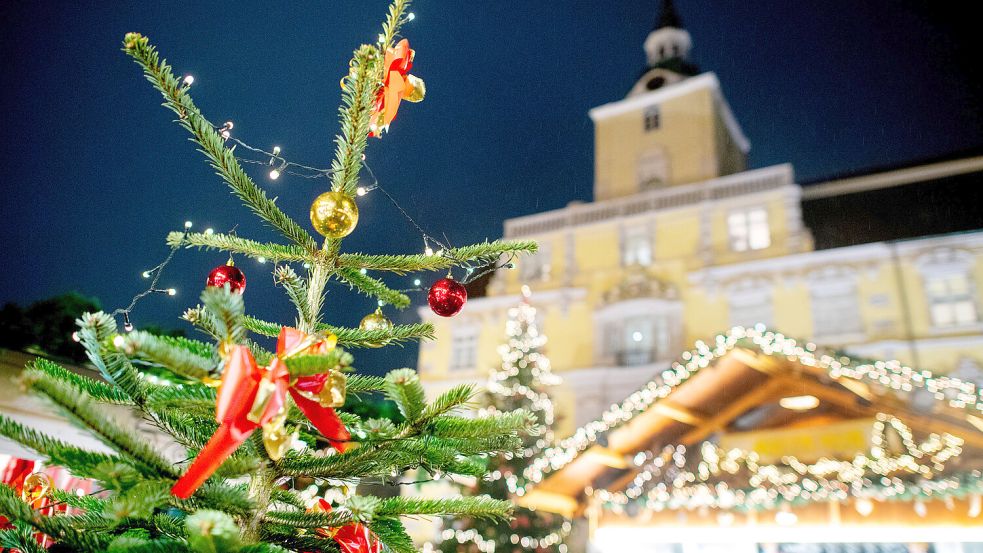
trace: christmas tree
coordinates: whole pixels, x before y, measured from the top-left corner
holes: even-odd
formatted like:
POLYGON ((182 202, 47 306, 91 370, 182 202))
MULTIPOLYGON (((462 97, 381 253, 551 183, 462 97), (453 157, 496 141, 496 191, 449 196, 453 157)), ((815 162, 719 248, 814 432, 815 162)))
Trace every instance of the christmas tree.
MULTIPOLYGON (((487 476, 477 479, 474 485, 467 486, 472 494, 507 499, 523 495, 528 482, 523 474, 527 459, 553 443, 554 408, 547 389, 560 381, 551 371, 548 359, 542 351, 547 338, 537 330, 536 310, 529 302, 529 289, 524 287, 522 304, 509 309, 506 327, 506 341, 498 347, 502 363, 490 373, 483 404, 477 419, 494 418, 515 410, 531 411, 542 433, 525 435, 521 450, 496 456, 490 459, 487 476)), ((557 515, 517 507, 512 520, 494 520, 474 518, 445 519, 439 550, 446 553, 465 552, 528 552, 567 551, 567 546, 561 542, 570 532, 571 522, 557 515)))
MULTIPOLYGON (((323 322, 326 284, 335 280, 376 299, 388 309, 408 307, 410 298, 369 273, 401 274, 469 267, 536 249, 530 242, 495 242, 442 250, 430 255, 371 255, 341 252, 342 239, 355 229, 358 214, 356 196, 368 138, 386 133, 401 100, 420 101, 424 82, 409 73, 414 54, 405 39, 396 42, 400 27, 408 18, 406 0, 394 0, 377 41, 357 48, 342 80, 341 127, 329 176, 331 187, 313 202, 310 221, 325 240, 319 241, 279 207, 243 170, 234 148, 228 145, 232 125, 213 126, 190 98, 190 79, 177 77, 144 35, 128 33, 122 50, 135 60, 216 172, 250 210, 283 236, 285 243, 263 243, 230 234, 184 230, 167 236, 170 247, 209 249, 274 262, 274 278, 298 312, 292 327, 248 317, 244 307, 245 275, 231 263, 217 268, 209 277, 200 303, 184 316, 211 339, 205 341, 156 335, 132 328, 125 310, 122 330, 112 314, 98 312, 81 315, 75 335, 101 378, 82 376, 41 358, 24 369, 23 383, 107 444, 107 452, 88 451, 0 415, 0 434, 37 452, 48 462, 94 482, 101 491, 85 496, 54 488, 42 473, 29 476, 19 488, 0 486, 0 514, 14 526, 0 533, 0 544, 27 552, 40 551, 39 536, 48 536, 62 549, 80 551, 234 551, 407 552, 415 549, 399 518, 403 516, 449 516, 505 521, 511 510, 510 503, 486 497, 428 499, 348 495, 334 505, 322 499, 313 504, 291 484, 299 480, 350 491, 358 483, 394 482, 406 470, 482 477, 486 472, 485 457, 519 450, 524 433, 534 430, 535 419, 528 411, 499 411, 480 420, 454 414, 475 394, 471 386, 458 386, 427 403, 415 371, 399 368, 380 378, 355 371, 352 350, 432 337, 429 324, 393 325, 380 310, 367 316, 359 328, 341 328, 323 322), (377 393, 396 403, 404 420, 364 419, 343 409, 346 394, 377 393), (186 450, 186 457, 174 461, 119 421, 118 409, 129 409, 186 450), (278 337, 275 351, 266 350, 257 336, 278 337)), ((467 299, 460 283, 446 277, 430 288, 430 305, 443 316, 453 315, 467 299)))

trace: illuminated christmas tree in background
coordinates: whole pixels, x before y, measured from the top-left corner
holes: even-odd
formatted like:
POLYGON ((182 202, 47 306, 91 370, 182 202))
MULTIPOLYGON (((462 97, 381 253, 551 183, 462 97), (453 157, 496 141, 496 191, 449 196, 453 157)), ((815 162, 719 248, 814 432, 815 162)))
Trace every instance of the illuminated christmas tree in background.
MULTIPOLYGON (((508 499, 524 495, 528 482, 523 474, 529 459, 553 443, 554 405, 546 389, 559 383, 559 378, 551 372, 549 360, 542 350, 547 341, 546 336, 540 333, 536 321, 536 310, 529 302, 529 288, 524 286, 522 302, 509 310, 505 331, 506 341, 498 347, 502 363, 490 373, 482 406, 478 413, 478 420, 490 419, 515 410, 529 410, 543 432, 524 437, 521 451, 490 457, 486 476, 465 487, 472 494, 508 499)), ((567 546, 561 542, 571 531, 571 522, 558 515, 517 507, 511 520, 445 519, 440 544, 435 547, 444 553, 467 552, 528 552, 567 551, 567 546)))

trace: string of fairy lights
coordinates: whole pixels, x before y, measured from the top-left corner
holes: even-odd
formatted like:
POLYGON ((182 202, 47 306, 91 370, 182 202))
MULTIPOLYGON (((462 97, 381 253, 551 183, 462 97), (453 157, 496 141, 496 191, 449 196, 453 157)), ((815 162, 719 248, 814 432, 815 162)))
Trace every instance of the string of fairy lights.
MULTIPOLYGON (((286 175, 306 179, 330 178, 333 173, 331 169, 321 168, 287 159, 283 154, 283 148, 274 145, 270 151, 253 145, 233 135, 235 123, 230 120, 218 125, 210 122, 199 114, 225 141, 233 143, 230 149, 240 163, 268 168, 267 175, 271 181, 276 181, 286 175), (238 148, 257 155, 260 159, 237 154, 238 148)), ((429 256, 445 256, 452 247, 447 239, 441 240, 428 233, 400 204, 393 195, 383 188, 371 167, 365 162, 366 157, 363 153, 362 160, 370 181, 356 188, 356 196, 364 196, 376 190, 382 193, 420 235, 423 243, 423 254, 429 256)), ((178 293, 175 288, 158 288, 158 282, 164 269, 183 245, 183 240, 171 247, 165 260, 156 266, 143 272, 143 277, 152 279, 149 287, 135 296, 127 307, 115 310, 112 316, 122 316, 124 330, 133 331, 130 315, 138 303, 148 295, 159 294, 174 296, 178 293)), ((462 264, 466 274, 460 283, 466 285, 494 271, 514 268, 516 254, 512 253, 488 265, 462 264)), ((411 287, 394 290, 401 293, 424 292, 428 290, 419 278, 413 278, 411 287)), ((186 90, 196 82, 194 75, 185 75, 181 82, 186 90)), ((192 224, 189 220, 185 225, 185 236, 190 231, 192 224)), ((405 17, 405 23, 415 19, 415 15, 411 13, 405 17)), ((260 257, 256 259, 261 264, 266 262, 266 258, 260 257)), ((212 229, 206 229, 205 234, 212 234, 212 229)), ((310 264, 304 263, 305 268, 310 269, 310 264)))
POLYGON ((736 448, 725 450, 708 441, 702 443, 697 460, 687 458, 685 446, 669 444, 659 452, 641 452, 633 460, 642 469, 624 491, 589 490, 589 494, 603 502, 615 512, 622 512, 630 502, 639 501, 651 510, 712 508, 721 509, 774 508, 786 503, 844 498, 850 495, 871 497, 880 500, 899 494, 911 495, 913 486, 920 487, 926 482, 932 482, 962 450, 963 440, 950 434, 932 434, 921 443, 916 443, 911 430, 898 419, 887 414, 878 414, 872 426, 869 452, 860 454, 849 460, 822 458, 813 463, 805 463, 792 456, 783 456, 778 463, 763 463, 756 452, 736 448), (739 477, 740 482, 748 481, 745 487, 726 483, 739 477), (907 481, 898 474, 906 474, 916 478, 907 481), (895 436, 901 447, 893 446, 895 436))
POLYGON ((983 412, 983 393, 975 384, 946 376, 937 376, 926 370, 916 370, 897 361, 857 362, 846 356, 817 352, 815 344, 802 342, 768 330, 761 324, 752 328, 736 327, 708 342, 698 341, 693 349, 683 352, 680 360, 619 404, 614 404, 598 418, 577 429, 571 436, 544 450, 540 455, 531 460, 523 475, 530 485, 516 491, 519 496, 528 492, 548 474, 569 464, 606 432, 625 424, 660 399, 665 398, 677 387, 721 357, 743 344, 749 345, 768 355, 782 356, 803 365, 824 370, 834 379, 845 378, 869 383, 887 390, 906 393, 921 389, 932 393, 936 399, 970 414, 983 412))

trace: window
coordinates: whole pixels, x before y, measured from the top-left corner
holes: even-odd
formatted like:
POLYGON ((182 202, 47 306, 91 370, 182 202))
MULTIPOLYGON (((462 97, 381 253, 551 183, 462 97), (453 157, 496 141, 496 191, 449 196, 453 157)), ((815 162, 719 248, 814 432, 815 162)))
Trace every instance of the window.
POLYGON ((450 370, 457 371, 473 370, 477 368, 477 350, 480 327, 476 326, 461 326, 456 327, 452 339, 452 346, 450 366, 450 370))
POLYGON ((651 106, 644 111, 644 127, 646 131, 654 130, 660 128, 660 110, 658 106, 651 106))
POLYGON ((978 322, 978 315, 972 292, 972 283, 967 273, 954 273, 950 274, 926 277, 925 284, 926 292, 933 326, 942 328, 962 326, 978 322))
POLYGON ((653 363, 669 354, 670 342, 668 322, 665 316, 637 315, 626 318, 622 321, 610 321, 603 328, 603 356, 618 366, 635 366, 653 363))
POLYGON ((651 264, 652 260, 651 238, 647 227, 635 228, 627 229, 624 234, 622 246, 622 262, 624 266, 629 266, 636 265, 647 266, 651 264))
POLYGON ((639 158, 638 167, 638 175, 639 189, 644 190, 662 187, 668 180, 668 163, 665 154, 660 150, 654 150, 645 153, 639 158))
POLYGON ((730 239, 731 249, 738 252, 763 249, 771 245, 767 211, 762 207, 732 212, 728 215, 728 230, 730 239))
POLYGON ((539 280, 544 281, 549 279, 551 268, 550 259, 551 257, 550 250, 547 244, 540 244, 539 250, 534 254, 526 257, 520 261, 520 277, 523 282, 529 282, 539 280))
POLYGON ((811 291, 811 306, 815 338, 858 334, 863 332, 863 323, 860 314, 858 296, 856 287, 853 282, 846 281, 842 282, 828 282, 815 284, 811 291))
POLYGON ((769 327, 773 326, 773 317, 772 302, 770 292, 762 290, 743 292, 729 298, 730 321, 732 326, 738 326, 751 327, 759 323, 769 327))

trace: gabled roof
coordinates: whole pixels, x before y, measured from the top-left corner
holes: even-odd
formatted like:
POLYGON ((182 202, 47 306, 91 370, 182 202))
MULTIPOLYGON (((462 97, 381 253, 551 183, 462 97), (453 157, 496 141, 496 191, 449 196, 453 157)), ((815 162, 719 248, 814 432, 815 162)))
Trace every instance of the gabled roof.
POLYGON ((933 440, 953 444, 963 454, 944 463, 944 474, 983 468, 983 395, 974 384, 906 367, 898 362, 853 360, 832 352, 819 352, 815 347, 763 329, 736 328, 710 343, 699 342, 668 370, 623 401, 531 461, 525 475, 534 482, 519 499, 522 504, 572 515, 583 510, 589 491, 621 492, 637 478, 645 459, 669 446, 698 447, 712 437, 752 429, 816 426, 861 419, 897 422, 912 433, 912 441, 933 440), (781 409, 775 404, 785 396, 813 395, 821 402, 816 409, 800 413, 781 409), (927 393, 934 398, 931 413, 914 408, 910 400, 914 393, 927 393))

